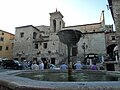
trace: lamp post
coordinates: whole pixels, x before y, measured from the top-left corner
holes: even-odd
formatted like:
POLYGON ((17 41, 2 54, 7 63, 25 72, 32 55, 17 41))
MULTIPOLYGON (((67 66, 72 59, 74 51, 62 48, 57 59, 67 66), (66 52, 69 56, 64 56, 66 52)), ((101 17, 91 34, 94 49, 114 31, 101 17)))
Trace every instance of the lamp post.
POLYGON ((85 51, 88 47, 88 45, 86 45, 85 41, 82 46, 82 48, 84 52, 84 61, 85 59, 85 54, 86 52, 85 51))
POLYGON ((17 56, 20 58, 17 60, 21 61, 21 59, 22 53, 17 53, 17 56))

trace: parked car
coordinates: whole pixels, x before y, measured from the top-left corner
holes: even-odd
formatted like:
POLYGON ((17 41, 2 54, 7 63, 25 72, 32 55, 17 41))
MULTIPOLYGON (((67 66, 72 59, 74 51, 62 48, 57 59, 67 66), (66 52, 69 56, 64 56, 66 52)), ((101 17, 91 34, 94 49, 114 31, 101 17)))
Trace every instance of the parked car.
POLYGON ((8 58, 0 58, 0 65, 2 65, 2 61, 4 60, 8 60, 8 58))
POLYGON ((50 69, 60 70, 60 68, 59 68, 55 65, 54 64, 50 64, 50 69))
POLYGON ((20 64, 20 62, 16 60, 3 60, 2 63, 3 68, 7 68, 16 69, 22 69, 22 64, 20 64))

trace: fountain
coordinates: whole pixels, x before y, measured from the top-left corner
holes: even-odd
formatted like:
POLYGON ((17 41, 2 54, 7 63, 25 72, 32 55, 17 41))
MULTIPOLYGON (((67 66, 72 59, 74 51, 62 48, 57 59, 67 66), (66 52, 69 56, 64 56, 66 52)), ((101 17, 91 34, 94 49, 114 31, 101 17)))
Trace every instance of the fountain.
POLYGON ((68 30, 63 30, 58 32, 58 35, 61 42, 67 45, 68 53, 68 81, 73 81, 71 80, 72 78, 72 62, 70 60, 70 51, 72 46, 75 45, 76 45, 76 44, 80 39, 82 32, 78 31, 79 30, 66 29, 68 30))

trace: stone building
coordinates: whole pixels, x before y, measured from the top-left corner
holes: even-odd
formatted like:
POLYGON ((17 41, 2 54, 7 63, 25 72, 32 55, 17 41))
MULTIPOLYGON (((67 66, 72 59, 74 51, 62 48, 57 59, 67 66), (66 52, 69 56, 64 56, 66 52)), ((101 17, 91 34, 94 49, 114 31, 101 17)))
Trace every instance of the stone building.
POLYGON ((22 60, 24 59, 31 60, 35 59, 39 59, 39 58, 43 60, 50 59, 51 59, 51 63, 58 63, 58 59, 63 57, 63 53, 64 54, 60 49, 61 49, 60 45, 66 46, 62 44, 59 40, 57 35, 56 35, 58 31, 60 31, 62 27, 64 27, 65 24, 62 18, 63 18, 63 15, 59 12, 57 11, 53 13, 50 13, 50 26, 46 26, 42 25, 40 26, 36 26, 36 27, 31 25, 19 27, 16 27, 14 49, 13 48, 14 53, 13 54, 14 58, 22 60))
POLYGON ((14 58, 12 57, 13 49, 13 42, 15 35, 11 33, 1 30, 0 31, 0 58, 4 59, 5 58, 10 59, 14 58))
MULTIPOLYGON (((116 33, 115 31, 114 34, 115 36, 112 35, 111 39, 113 40, 110 41, 114 41, 111 43, 116 42, 114 44, 110 45, 109 49, 108 47, 107 50, 108 51, 112 50, 111 49, 111 47, 115 46, 116 44, 117 46, 113 49, 118 51, 117 52, 116 55, 117 53, 116 58, 117 59, 119 60, 115 61, 110 61, 106 62, 106 66, 108 63, 109 67, 114 67, 112 68, 119 71, 120 69, 120 57, 119 59, 120 55, 120 18, 119 20, 120 16, 120 0, 107 0, 109 5, 107 5, 109 11, 110 9, 111 11, 111 13, 114 21, 116 33), (116 41, 114 40, 113 39, 116 39, 116 41)), ((108 41, 107 43, 109 43, 108 41)))
POLYGON ((56 10, 55 12, 51 13, 50 14, 50 26, 40 25, 42 26, 34 26, 30 25, 26 26, 16 27, 15 37, 14 48, 14 52, 13 54, 14 58, 21 60, 23 59, 30 60, 36 59, 38 60, 40 59, 45 60, 50 59, 51 63, 56 64, 58 64, 63 61, 67 60, 67 46, 60 42, 57 34, 60 30, 73 29, 81 31, 83 33, 81 38, 77 45, 72 47, 71 52, 71 57, 76 57, 72 59, 80 59, 82 62, 84 55, 91 53, 97 54, 98 56, 102 56, 106 55, 106 48, 105 31, 107 30, 106 28, 104 16, 104 11, 102 11, 101 17, 99 23, 86 24, 82 25, 69 26, 65 26, 65 23, 63 19, 63 15, 58 11, 56 10), (85 49, 81 48, 84 46, 82 45, 85 45, 85 49))
POLYGON ((38 46, 35 42, 34 44, 34 40, 38 37, 40 36, 38 35, 40 32, 37 28, 31 25, 27 25, 29 26, 16 27, 15 37, 14 42, 13 55, 15 58, 19 58, 23 59, 28 58, 28 59, 33 57, 34 53, 37 52, 35 53, 39 52, 38 46))

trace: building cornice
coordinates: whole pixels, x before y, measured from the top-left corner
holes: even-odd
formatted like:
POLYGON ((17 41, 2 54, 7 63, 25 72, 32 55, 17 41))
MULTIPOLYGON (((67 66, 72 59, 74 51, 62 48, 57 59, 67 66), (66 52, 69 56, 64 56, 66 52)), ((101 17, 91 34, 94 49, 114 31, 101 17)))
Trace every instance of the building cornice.
POLYGON ((100 33, 106 33, 103 31, 99 31, 95 32, 86 32, 82 34, 89 34, 100 33))
POLYGON ((93 23, 89 24, 77 25, 64 27, 65 28, 76 27, 81 26, 85 26, 92 25, 101 24, 101 22, 97 23, 93 23))

